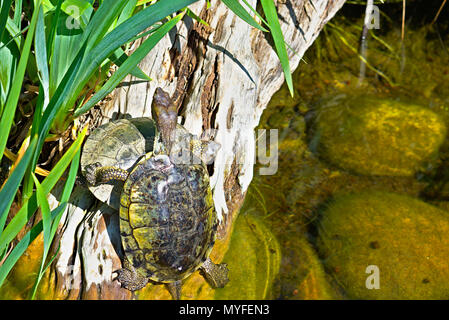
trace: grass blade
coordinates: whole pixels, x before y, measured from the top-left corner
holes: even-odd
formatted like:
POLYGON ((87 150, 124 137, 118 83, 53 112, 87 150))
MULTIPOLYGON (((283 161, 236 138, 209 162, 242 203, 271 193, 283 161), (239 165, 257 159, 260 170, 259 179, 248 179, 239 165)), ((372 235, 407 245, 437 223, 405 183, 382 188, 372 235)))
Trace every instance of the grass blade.
POLYGON ((117 18, 118 13, 122 12, 123 8, 125 7, 128 0, 116 0, 112 1, 104 1, 100 6, 97 11, 93 16, 85 30, 81 42, 82 44, 86 39, 87 43, 86 50, 88 52, 100 41, 104 38, 108 31, 110 27, 117 18))
POLYGON ((258 11, 254 9, 246 0, 242 0, 245 5, 261 20, 264 24, 268 26, 268 24, 264 18, 257 12, 258 11))
POLYGON ((15 10, 13 20, 18 29, 19 28, 21 24, 22 12, 22 0, 16 0, 15 3, 15 10))
MULTIPOLYGON (((60 202, 63 203, 68 202, 69 199, 74 187, 78 171, 81 152, 79 148, 76 154, 71 163, 70 169, 67 178, 61 197, 60 202)), ((53 238, 55 234, 60 221, 62 215, 62 211, 61 214, 57 215, 52 221, 51 232, 51 237, 53 238)))
POLYGON ((44 243, 41 264, 39 268, 38 275, 31 291, 31 299, 34 299, 37 287, 42 277, 42 272, 46 261, 46 257, 50 247, 51 241, 51 214, 50 209, 46 195, 43 191, 41 185, 35 175, 32 173, 36 188, 36 194, 38 202, 38 205, 41 209, 42 216, 43 238, 44 243))
POLYGON ((209 24, 198 16, 192 11, 188 8, 186 8, 186 14, 193 19, 198 22, 206 26, 209 26, 209 24))
MULTIPOLYGON (((23 205, 6 227, 0 235, 0 248, 4 248, 15 238, 17 234, 37 209, 38 206, 36 193, 33 193, 31 196, 23 205)), ((41 185, 44 193, 47 194, 51 191, 66 169, 80 148, 87 131, 87 126, 86 126, 75 141, 61 158, 47 177, 43 181, 41 185)))
POLYGON ((68 174, 65 186, 62 193, 60 202, 67 202, 69 199, 76 181, 80 159, 81 152, 81 148, 78 148, 78 150, 72 160, 71 163, 70 169, 68 174))
MULTIPOLYGON (((39 221, 32 229, 25 234, 25 235, 14 248, 8 256, 0 267, 0 287, 2 286, 7 276, 15 264, 24 253, 28 247, 42 231, 43 227, 42 221, 39 221)), ((52 219, 57 216, 62 214, 64 210, 67 203, 61 203, 57 208, 52 211, 52 219)))
POLYGON ((43 234, 44 242, 44 257, 45 259, 45 254, 47 250, 50 246, 50 242, 51 216, 50 209, 46 195, 43 191, 42 187, 39 181, 32 172, 32 176, 34 180, 36 188, 36 194, 38 202, 38 206, 41 208, 44 236, 43 234))
POLYGON ((50 32, 48 33, 47 46, 49 54, 48 64, 50 69, 50 96, 53 96, 65 75, 83 47, 83 43, 81 40, 83 36, 82 30, 76 27, 73 18, 66 15, 61 8, 56 7, 56 9, 49 14, 49 17, 51 24, 50 32))
MULTIPOLYGON (((37 138, 36 135, 32 140, 25 153, 19 163, 5 183, 3 187, 0 190, 0 234, 3 229, 10 207, 14 199, 20 184, 27 169, 33 154, 35 150, 37 138)), ((0 246, 0 253, 4 247, 0 246)))
POLYGON ((4 38, 3 37, 3 34, 5 30, 6 24, 8 19, 8 15, 11 7, 12 0, 3 0, 0 12, 0 39, 4 38))
POLYGON ((168 0, 160 0, 147 8, 139 12, 129 19, 125 21, 108 34, 91 50, 87 54, 77 76, 78 81, 73 88, 69 91, 75 93, 67 103, 67 107, 73 106, 77 98, 77 94, 79 94, 84 86, 97 69, 101 62, 108 58, 117 48, 126 43, 135 36, 141 32, 167 16, 199 0, 180 0, 176 1, 168 0))
POLYGON ((127 74, 137 66, 137 65, 159 41, 181 20, 185 13, 181 13, 174 18, 170 20, 156 30, 146 41, 141 44, 131 56, 129 56, 119 69, 115 71, 111 77, 99 91, 85 104, 75 112, 74 116, 77 117, 87 111, 99 101, 113 90, 127 74))
MULTIPOLYGON (((31 129, 30 136, 38 135, 39 124, 42 116, 42 112, 44 100, 44 91, 41 84, 39 88, 39 94, 36 100, 32 125, 31 124, 31 129)), ((31 173, 36 169, 36 163, 33 162, 36 157, 36 152, 33 157, 33 161, 26 171, 25 176, 23 180, 22 191, 22 197, 23 201, 22 202, 30 197, 33 191, 34 185, 33 178, 32 180, 31 173)))
POLYGON ((281 65, 285 76, 285 80, 287 84, 291 96, 293 97, 293 85, 291 72, 290 68, 289 59, 285 44, 284 39, 280 25, 279 20, 273 0, 261 0, 261 4, 267 20, 274 42, 277 54, 280 60, 281 65))
POLYGON ((20 41, 18 41, 19 36, 14 37, 12 34, 17 30, 11 30, 15 28, 13 24, 11 19, 8 19, 7 28, 8 32, 3 34, 3 38, 0 39, 0 118, 2 114, 12 85, 14 73, 17 68, 18 61, 20 60, 20 41))
POLYGON ((46 47, 44 15, 43 9, 41 6, 40 10, 37 23, 36 30, 34 46, 35 48, 35 55, 39 78, 44 99, 44 103, 43 107, 44 111, 49 101, 49 74, 47 58, 47 49, 46 47))
POLYGON ((132 16, 132 12, 133 13, 135 9, 137 4, 137 0, 128 0, 127 4, 126 5, 122 11, 117 21, 117 25, 121 24, 123 22, 132 16))
POLYGON ((8 97, 7 101, 0 120, 0 160, 1 162, 6 145, 19 98, 30 52, 38 17, 39 9, 41 5, 41 1, 37 0, 34 12, 33 13, 30 25, 22 51, 18 65, 8 97))
POLYGON ((239 17, 250 25, 262 31, 267 32, 269 31, 260 25, 254 19, 239 2, 239 0, 222 0, 223 3, 239 17))
MULTIPOLYGON (((54 14, 51 20, 51 25, 47 40, 47 46, 46 46, 50 52, 52 52, 53 46, 53 44, 55 40, 57 30, 57 26, 59 19, 59 18, 61 11, 61 7, 63 0, 58 0, 58 2, 54 11, 54 14)), ((49 62, 51 58, 49 55, 48 59, 49 62)))
POLYGON ((52 97, 46 109, 43 114, 42 119, 40 119, 39 133, 39 137, 37 147, 37 152, 33 160, 33 166, 36 165, 38 156, 45 140, 50 130, 50 128, 56 116, 62 105, 70 94, 70 89, 71 85, 76 79, 77 72, 76 71, 80 66, 83 58, 84 50, 82 49, 74 60, 72 64, 62 80, 55 93, 52 97))
MULTIPOLYGON (((21 30, 15 25, 13 20, 9 18, 8 18, 6 26, 6 30, 9 34, 11 38, 12 39, 9 41, 14 41, 16 44, 18 49, 19 47, 20 49, 21 42, 21 38, 22 32, 24 32, 29 28, 27 27, 26 27, 22 30, 21 30)), ((10 43, 7 43, 0 46, 0 49, 4 47, 2 46, 6 46, 10 43)))
MULTIPOLYGON (((118 48, 110 58, 110 60, 118 66, 120 67, 126 60, 128 57, 126 53, 120 48, 118 48)), ((147 75, 137 66, 135 68, 130 71, 130 74, 139 79, 147 81, 151 81, 152 79, 147 75)))

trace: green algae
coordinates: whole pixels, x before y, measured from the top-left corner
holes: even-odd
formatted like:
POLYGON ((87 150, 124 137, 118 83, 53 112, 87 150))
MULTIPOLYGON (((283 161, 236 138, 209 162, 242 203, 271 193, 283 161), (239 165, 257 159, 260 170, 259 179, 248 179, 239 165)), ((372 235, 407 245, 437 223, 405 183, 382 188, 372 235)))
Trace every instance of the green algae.
POLYGON ((315 134, 320 152, 324 157, 334 164, 344 169, 367 175, 404 176, 410 176, 421 169, 425 168, 426 161, 436 160, 439 149, 446 137, 446 127, 444 121, 435 113, 421 106, 391 99, 379 99, 375 97, 360 96, 343 99, 321 108, 317 117, 317 122, 315 134))
POLYGON ((228 263, 230 281, 224 288, 216 290, 215 299, 225 300, 226 299, 246 299, 250 300, 257 299, 266 299, 275 298, 272 294, 272 284, 278 274, 281 257, 280 247, 276 239, 269 229, 265 226, 261 220, 254 216, 249 214, 241 214, 236 220, 229 248, 223 260, 228 263))
POLYGON ((282 253, 283 259, 281 263, 279 278, 276 285, 277 292, 277 296, 282 299, 295 300, 327 300, 340 298, 337 292, 329 283, 328 278, 320 261, 316 253, 309 243, 304 237, 304 234, 291 234, 288 240, 282 241, 282 253))
MULTIPOLYGON (((25 252, 19 259, 17 263, 11 271, 4 284, 0 289, 0 300, 10 299, 17 300, 23 300, 29 298, 30 291, 35 283, 39 268, 43 246, 43 237, 41 233, 30 245, 25 252)), ((42 284, 38 287, 41 288, 42 284)))

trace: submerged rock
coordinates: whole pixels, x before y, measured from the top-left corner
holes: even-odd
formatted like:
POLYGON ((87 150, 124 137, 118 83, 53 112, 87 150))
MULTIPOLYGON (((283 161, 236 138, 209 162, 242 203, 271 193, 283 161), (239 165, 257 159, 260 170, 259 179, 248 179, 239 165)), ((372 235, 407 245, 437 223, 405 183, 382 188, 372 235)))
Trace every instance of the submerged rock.
POLYGON ((322 265, 314 250, 302 234, 292 234, 291 232, 286 234, 285 240, 281 242, 282 248, 282 259, 279 278, 276 284, 279 291, 278 298, 292 300, 327 300, 339 298, 338 294, 331 286, 328 281, 322 265))
POLYGON ((418 105, 406 103, 394 100, 380 99, 372 97, 359 97, 348 99, 332 101, 320 109, 317 119, 311 146, 316 145, 320 154, 334 164, 340 167, 360 174, 371 175, 400 176, 411 176, 417 171, 423 168, 426 162, 434 159, 446 135, 446 127, 441 117, 432 111, 418 105))
POLYGON ((274 236, 261 220, 251 215, 241 213, 237 219, 233 231, 229 248, 223 260, 228 264, 230 282, 224 287, 215 291, 214 299, 232 299, 240 300, 267 299, 274 298, 272 295, 272 284, 279 271, 281 256, 279 244, 274 236))
POLYGON ((449 223, 449 213, 412 197, 387 192, 364 192, 362 193, 337 197, 324 213, 319 225, 318 248, 328 270, 345 291, 349 298, 362 299, 449 299, 449 223))

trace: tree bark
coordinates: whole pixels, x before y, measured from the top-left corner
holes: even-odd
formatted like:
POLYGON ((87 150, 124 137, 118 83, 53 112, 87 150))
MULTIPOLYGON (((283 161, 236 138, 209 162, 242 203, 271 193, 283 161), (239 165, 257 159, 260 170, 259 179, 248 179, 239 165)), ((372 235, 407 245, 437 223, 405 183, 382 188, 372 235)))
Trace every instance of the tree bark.
MULTIPOLYGON (((101 108, 101 117, 92 120, 98 124, 122 117, 132 117, 151 116, 151 103, 154 90, 159 86, 172 93, 178 108, 181 123, 193 134, 200 135, 204 130, 215 129, 215 140, 222 145, 214 165, 211 179, 216 209, 220 219, 219 238, 211 256, 217 263, 223 258, 230 236, 232 224, 242 203, 248 186, 252 179, 255 160, 255 139, 254 130, 264 109, 275 91, 282 85, 284 78, 280 64, 269 35, 251 27, 235 15, 220 1, 211 1, 212 6, 206 10, 206 1, 198 1, 190 9, 207 22, 209 26, 197 23, 186 16, 151 52, 139 65, 154 81, 144 82, 129 76, 101 108)), ((123 288, 114 279, 113 271, 120 268, 121 249, 118 225, 118 213, 95 200, 86 188, 77 185, 62 219, 55 243, 59 241, 60 248, 40 289, 40 298, 99 299, 128 299, 134 296, 123 288)), ((343 4, 345 0, 278 0, 277 5, 278 13, 285 40, 296 53, 289 49, 290 64, 292 71, 297 67, 302 56, 318 35, 322 28, 343 4)), ((210 287, 203 286, 199 276, 187 284, 196 290, 187 289, 184 298, 210 298, 210 287)), ((138 298, 170 298, 168 292, 160 285, 155 290, 138 298)), ((56 194, 50 196, 54 206, 58 204, 56 194)), ((258 0, 248 0, 255 8, 258 0)))

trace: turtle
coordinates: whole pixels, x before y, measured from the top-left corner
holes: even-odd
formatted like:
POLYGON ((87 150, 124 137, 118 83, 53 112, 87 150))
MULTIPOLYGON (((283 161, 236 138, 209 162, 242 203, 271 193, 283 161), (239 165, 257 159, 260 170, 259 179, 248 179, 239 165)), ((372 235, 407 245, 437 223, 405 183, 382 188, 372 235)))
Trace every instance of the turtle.
MULTIPOLYGON (((141 156, 137 163, 129 167, 123 166, 104 165, 97 161, 92 162, 84 167, 86 179, 91 186, 97 186, 115 180, 124 182, 121 192, 119 205, 120 233, 124 254, 121 269, 115 271, 121 286, 131 291, 136 291, 146 286, 148 282, 165 283, 174 299, 180 299, 182 281, 198 269, 213 288, 222 288, 229 282, 227 263, 214 264, 209 256, 215 242, 217 229, 219 221, 214 206, 207 168, 207 164, 213 160, 220 146, 215 142, 202 140, 191 134, 183 127, 177 124, 177 111, 168 93, 158 87, 153 98, 152 109, 154 115, 156 128, 152 150, 141 156)), ((125 134, 122 142, 125 146, 133 140, 125 134)), ((111 156, 117 163, 126 162, 119 156, 111 156)), ((140 152, 136 152, 129 158, 134 158, 140 152)), ((146 141, 151 142, 151 133, 146 141)))
MULTIPOLYGON (((116 167, 130 171, 139 160, 147 153, 152 151, 153 149, 156 132, 156 125, 153 119, 146 117, 121 119, 108 122, 95 129, 89 136, 84 145, 80 163, 82 172, 85 178, 87 173, 86 168, 94 163, 99 163, 103 167, 116 167)), ((123 185, 123 181, 112 181, 108 183, 92 185, 91 183, 86 185, 96 198, 114 209, 119 210, 120 204, 120 196, 123 185)))

